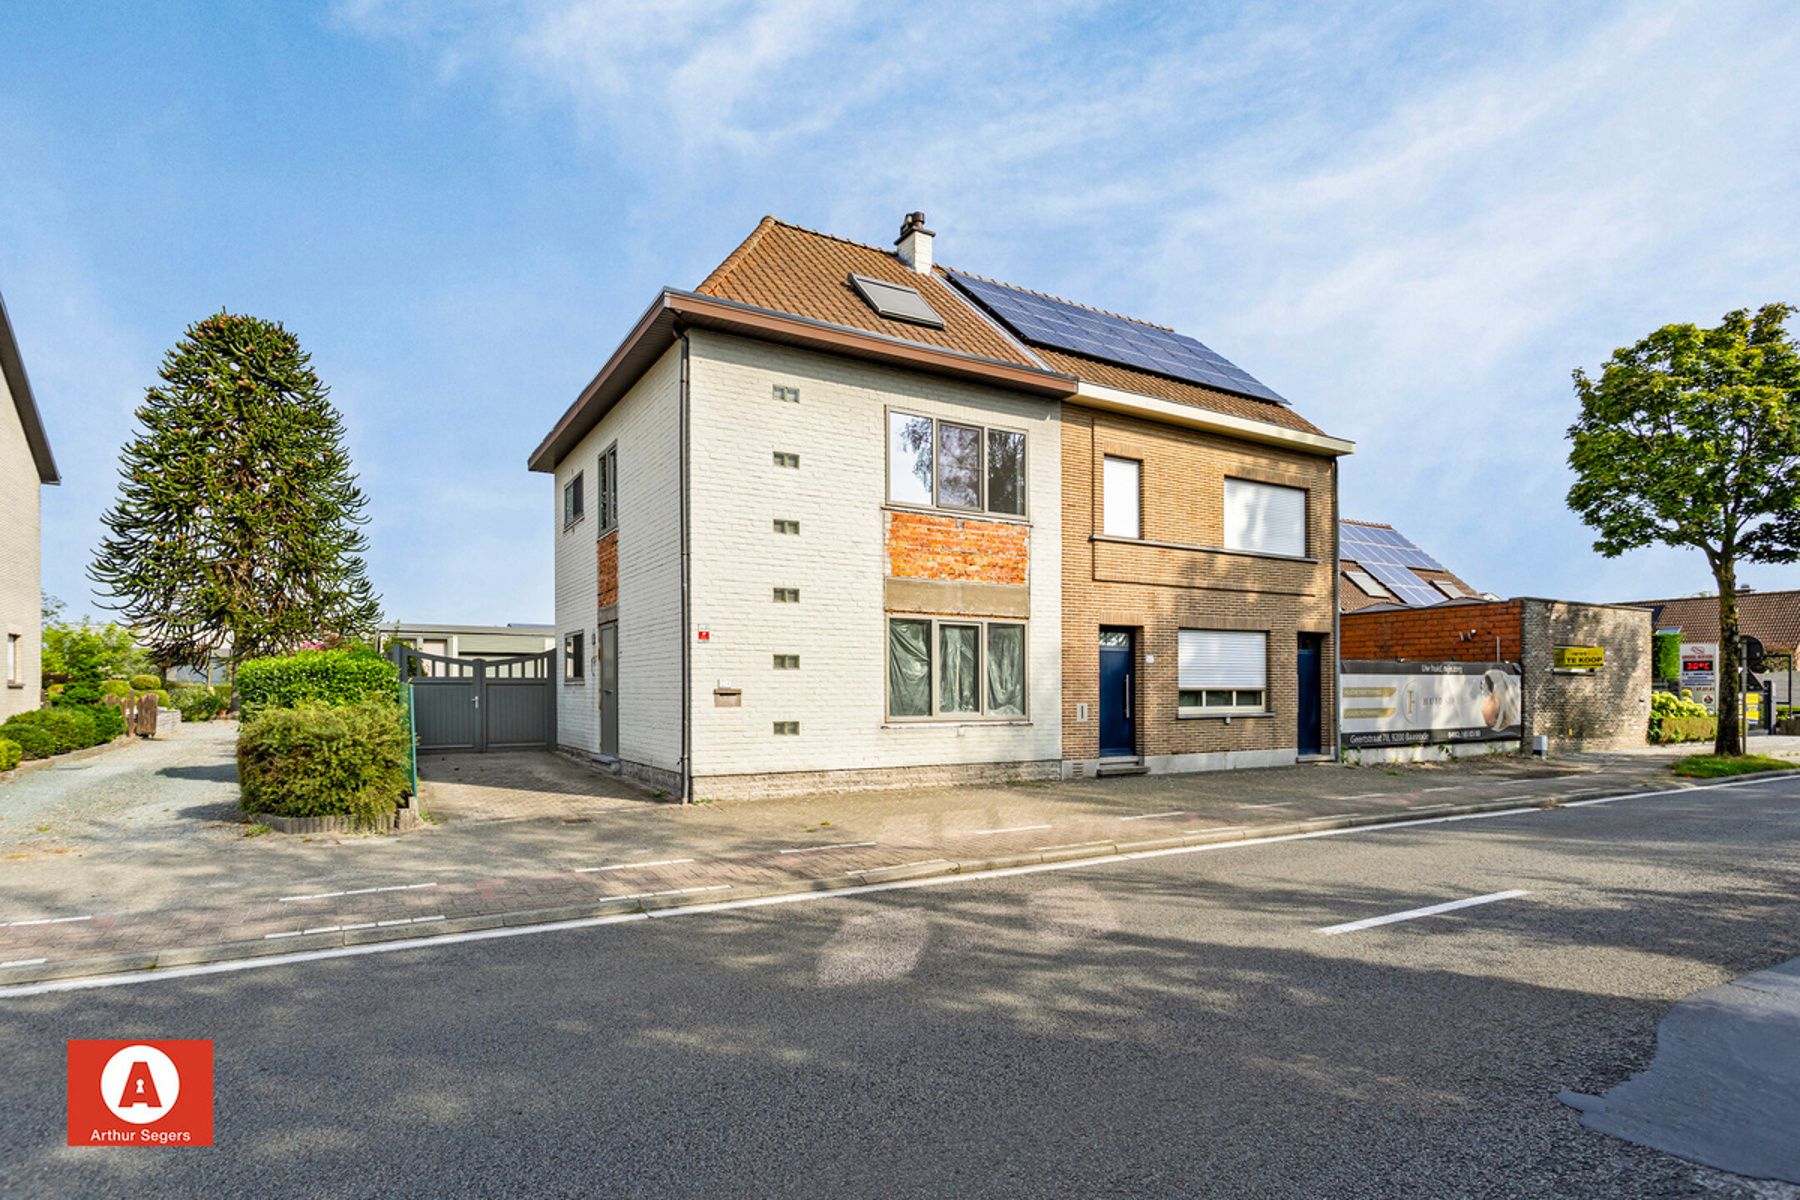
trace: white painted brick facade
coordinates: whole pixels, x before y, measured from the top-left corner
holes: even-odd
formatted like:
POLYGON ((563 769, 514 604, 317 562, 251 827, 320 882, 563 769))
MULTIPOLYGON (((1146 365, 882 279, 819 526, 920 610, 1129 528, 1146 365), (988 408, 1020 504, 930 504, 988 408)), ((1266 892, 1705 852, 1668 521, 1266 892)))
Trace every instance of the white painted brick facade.
POLYGON ((618 446, 619 560, 618 644, 619 660, 619 757, 626 762, 673 772, 680 771, 680 691, 679 430, 680 349, 676 345, 665 354, 556 468, 554 496, 558 743, 596 754, 600 748, 597 654, 598 455, 616 441, 618 446), (585 678, 575 685, 560 681, 564 637, 577 630, 585 633, 585 678), (563 487, 579 471, 585 473, 585 517, 569 529, 562 528, 563 487))
POLYGON ((41 695, 40 640, 40 479, 15 404, 4 378, 0 378, 0 718, 39 707, 41 695), (17 673, 22 686, 13 687, 5 675, 5 638, 10 634, 19 636, 17 673))
POLYGON ((1061 753, 1061 463, 1057 404, 1023 395, 707 331, 690 333, 692 623, 709 631, 710 641, 693 644, 694 773, 701 777, 754 773, 868 770, 914 766, 1059 760, 1061 753), (1027 431, 1029 529, 1028 714, 1025 724, 887 723, 884 591, 885 411, 889 408, 1027 431), (742 689, 741 707, 716 707, 714 688, 742 689), (773 603, 777 586, 800 588, 799 605, 773 603), (799 671, 774 670, 775 653, 800 655, 799 671), (800 470, 774 466, 774 451, 798 453, 800 470), (799 520, 799 537, 773 533, 776 518, 799 520), (800 389, 798 405, 773 399, 776 384, 800 389), (800 736, 774 736, 776 721, 799 721, 800 736))

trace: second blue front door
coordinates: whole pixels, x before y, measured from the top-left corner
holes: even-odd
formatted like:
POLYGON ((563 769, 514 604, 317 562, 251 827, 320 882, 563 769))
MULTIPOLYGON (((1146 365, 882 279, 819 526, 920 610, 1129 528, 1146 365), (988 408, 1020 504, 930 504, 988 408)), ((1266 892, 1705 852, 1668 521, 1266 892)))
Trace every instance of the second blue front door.
POLYGON ((1136 755, 1134 705, 1134 633, 1131 629, 1102 628, 1099 641, 1099 751, 1102 756, 1136 755))

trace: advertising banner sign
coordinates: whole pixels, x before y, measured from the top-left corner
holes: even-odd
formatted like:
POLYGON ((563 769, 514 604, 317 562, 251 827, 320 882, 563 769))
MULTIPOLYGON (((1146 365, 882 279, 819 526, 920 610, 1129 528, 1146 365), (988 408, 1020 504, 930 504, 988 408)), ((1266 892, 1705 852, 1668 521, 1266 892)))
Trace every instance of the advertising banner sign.
POLYGON ((1684 642, 1681 647, 1681 666, 1680 687, 1693 693, 1692 698, 1712 710, 1716 709, 1717 683, 1716 668, 1718 645, 1710 642, 1684 642))
POLYGON ((1604 665, 1604 648, 1599 646, 1562 645, 1553 647, 1553 670, 1588 671, 1601 669, 1604 665))
POLYGON ((1520 739, 1522 735, 1521 676, 1518 664, 1502 662, 1413 662, 1346 660, 1341 666, 1341 741, 1345 748, 1357 748, 1520 739))

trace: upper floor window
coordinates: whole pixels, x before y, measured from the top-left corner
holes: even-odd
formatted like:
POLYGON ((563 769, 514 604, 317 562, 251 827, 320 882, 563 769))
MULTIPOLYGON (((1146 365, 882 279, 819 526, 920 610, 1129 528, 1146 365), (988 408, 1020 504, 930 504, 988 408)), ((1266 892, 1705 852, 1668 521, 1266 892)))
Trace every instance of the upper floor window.
POLYGON ((579 471, 563 490, 563 519, 565 528, 574 524, 584 516, 584 475, 579 471))
POLYGON ((1226 549, 1243 550, 1303 558, 1306 553, 1306 521, 1307 493, 1305 489, 1274 485, 1242 479, 1226 478, 1224 485, 1224 544, 1226 549))
POLYGON ((1103 460, 1102 491, 1102 532, 1109 537, 1142 538, 1141 511, 1141 463, 1135 460, 1106 456, 1103 460))
POLYGON ((597 498, 599 506, 599 533, 604 534, 616 526, 618 515, 617 488, 617 447, 615 443, 600 455, 598 462, 598 481, 597 498))
POLYGON ((892 411, 888 415, 888 494, 889 502, 1021 516, 1026 512, 1026 437, 1022 433, 892 411))

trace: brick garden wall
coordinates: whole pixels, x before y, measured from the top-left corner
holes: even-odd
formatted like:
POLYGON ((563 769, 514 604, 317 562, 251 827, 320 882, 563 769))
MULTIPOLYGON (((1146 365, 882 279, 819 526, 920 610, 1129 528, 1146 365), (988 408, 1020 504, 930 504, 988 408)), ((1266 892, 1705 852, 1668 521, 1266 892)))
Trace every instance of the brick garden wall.
POLYGON ((1428 608, 1373 612, 1345 613, 1341 618, 1342 658, 1349 660, 1460 661, 1521 661, 1523 600, 1497 602, 1441 605, 1428 608))
POLYGON ((1527 733, 1548 735, 1553 749, 1613 749, 1645 744, 1651 685, 1651 615, 1648 610, 1533 599, 1523 600, 1524 668, 1524 702, 1527 733), (1591 673, 1557 673, 1552 670, 1556 645, 1603 646, 1606 665, 1591 673))

